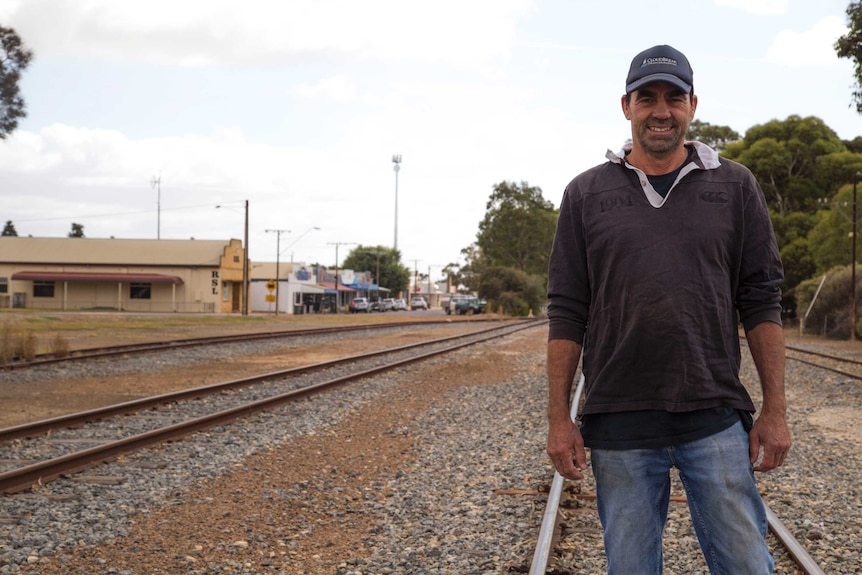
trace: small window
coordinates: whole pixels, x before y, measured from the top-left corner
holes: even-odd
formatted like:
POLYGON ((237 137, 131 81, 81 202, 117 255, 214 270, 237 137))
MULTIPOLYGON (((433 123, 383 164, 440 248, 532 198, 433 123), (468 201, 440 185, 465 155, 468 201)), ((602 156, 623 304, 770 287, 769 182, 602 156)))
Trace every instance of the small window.
POLYGON ((0 277, 0 294, 5 294, 9 293, 8 290, 8 278, 4 277, 0 277))
POLYGON ((130 299, 142 299, 147 300, 151 299, 152 283, 130 283, 130 299))
POLYGON ((55 282, 51 281, 34 281, 33 286, 33 297, 38 297, 53 298, 55 290, 55 282))

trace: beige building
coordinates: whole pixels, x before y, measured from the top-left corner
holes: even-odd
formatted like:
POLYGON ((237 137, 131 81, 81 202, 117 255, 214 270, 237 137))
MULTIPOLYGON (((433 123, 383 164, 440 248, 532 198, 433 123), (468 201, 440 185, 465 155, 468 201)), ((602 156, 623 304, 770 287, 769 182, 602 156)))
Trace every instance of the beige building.
POLYGON ((244 249, 241 240, 147 240, 68 238, 0 237, 0 308, 44 309, 49 310, 108 310, 142 312, 179 312, 226 313, 242 311, 244 249))

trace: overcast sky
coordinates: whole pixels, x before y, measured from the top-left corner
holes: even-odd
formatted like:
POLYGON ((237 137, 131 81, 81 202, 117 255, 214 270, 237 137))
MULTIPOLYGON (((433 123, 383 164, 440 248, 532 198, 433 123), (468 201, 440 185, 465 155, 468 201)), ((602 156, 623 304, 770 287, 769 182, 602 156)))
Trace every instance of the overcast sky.
POLYGON ((0 221, 12 220, 20 236, 64 237, 76 221, 90 238, 242 239, 245 201, 249 204, 250 258, 275 262, 280 228, 280 259, 333 264, 358 244, 391 246, 396 242, 394 153, 403 156, 398 181, 397 245, 407 266, 435 276, 473 242, 493 185, 504 180, 536 185, 556 207, 569 179, 603 160, 606 149, 618 150, 631 133, 619 103, 630 61, 642 49, 667 42, 687 54, 694 68, 699 120, 744 132, 750 127, 794 114, 820 117, 845 140, 862 135, 862 119, 851 104, 853 63, 836 57, 832 44, 846 31, 846 0, 637 0, 438 0, 434 2, 360 0, 0 0, 0 24, 13 27, 36 55, 21 84, 29 115, 10 138, 0 141, 0 221))

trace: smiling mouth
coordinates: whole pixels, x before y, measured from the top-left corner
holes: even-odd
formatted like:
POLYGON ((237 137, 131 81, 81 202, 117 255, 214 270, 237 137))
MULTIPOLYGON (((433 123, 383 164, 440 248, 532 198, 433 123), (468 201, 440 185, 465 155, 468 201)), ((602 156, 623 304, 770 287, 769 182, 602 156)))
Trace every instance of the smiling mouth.
POLYGON ((672 131, 674 127, 668 126, 650 126, 649 129, 651 132, 658 133, 667 133, 672 131))

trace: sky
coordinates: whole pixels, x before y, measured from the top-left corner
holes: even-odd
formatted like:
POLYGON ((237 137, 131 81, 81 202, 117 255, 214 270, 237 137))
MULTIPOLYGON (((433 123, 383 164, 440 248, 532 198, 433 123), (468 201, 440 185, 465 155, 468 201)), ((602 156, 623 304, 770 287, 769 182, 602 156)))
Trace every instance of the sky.
POLYGON ((545 199, 558 207, 564 187, 575 175, 603 161, 606 150, 619 150, 631 133, 620 107, 627 71, 634 54, 657 44, 669 44, 685 53, 692 64, 699 103, 695 119, 745 132, 749 127, 794 115, 819 117, 845 141, 862 135, 862 119, 852 103, 853 62, 836 57, 833 44, 846 30, 848 0, 650 0, 603 2, 588 0, 243 0, 0 0, 0 25, 14 28, 35 55, 20 84, 28 114, 13 134, 0 142, 0 223, 11 220, 20 236, 63 237, 79 222, 89 238, 174 239, 243 239, 247 202, 250 258, 254 261, 308 262, 334 266, 359 245, 397 247, 406 266, 437 278, 448 263, 464 264, 461 250, 474 242, 494 185, 507 180, 539 187, 545 199), (402 156, 397 177, 392 158, 402 156))

